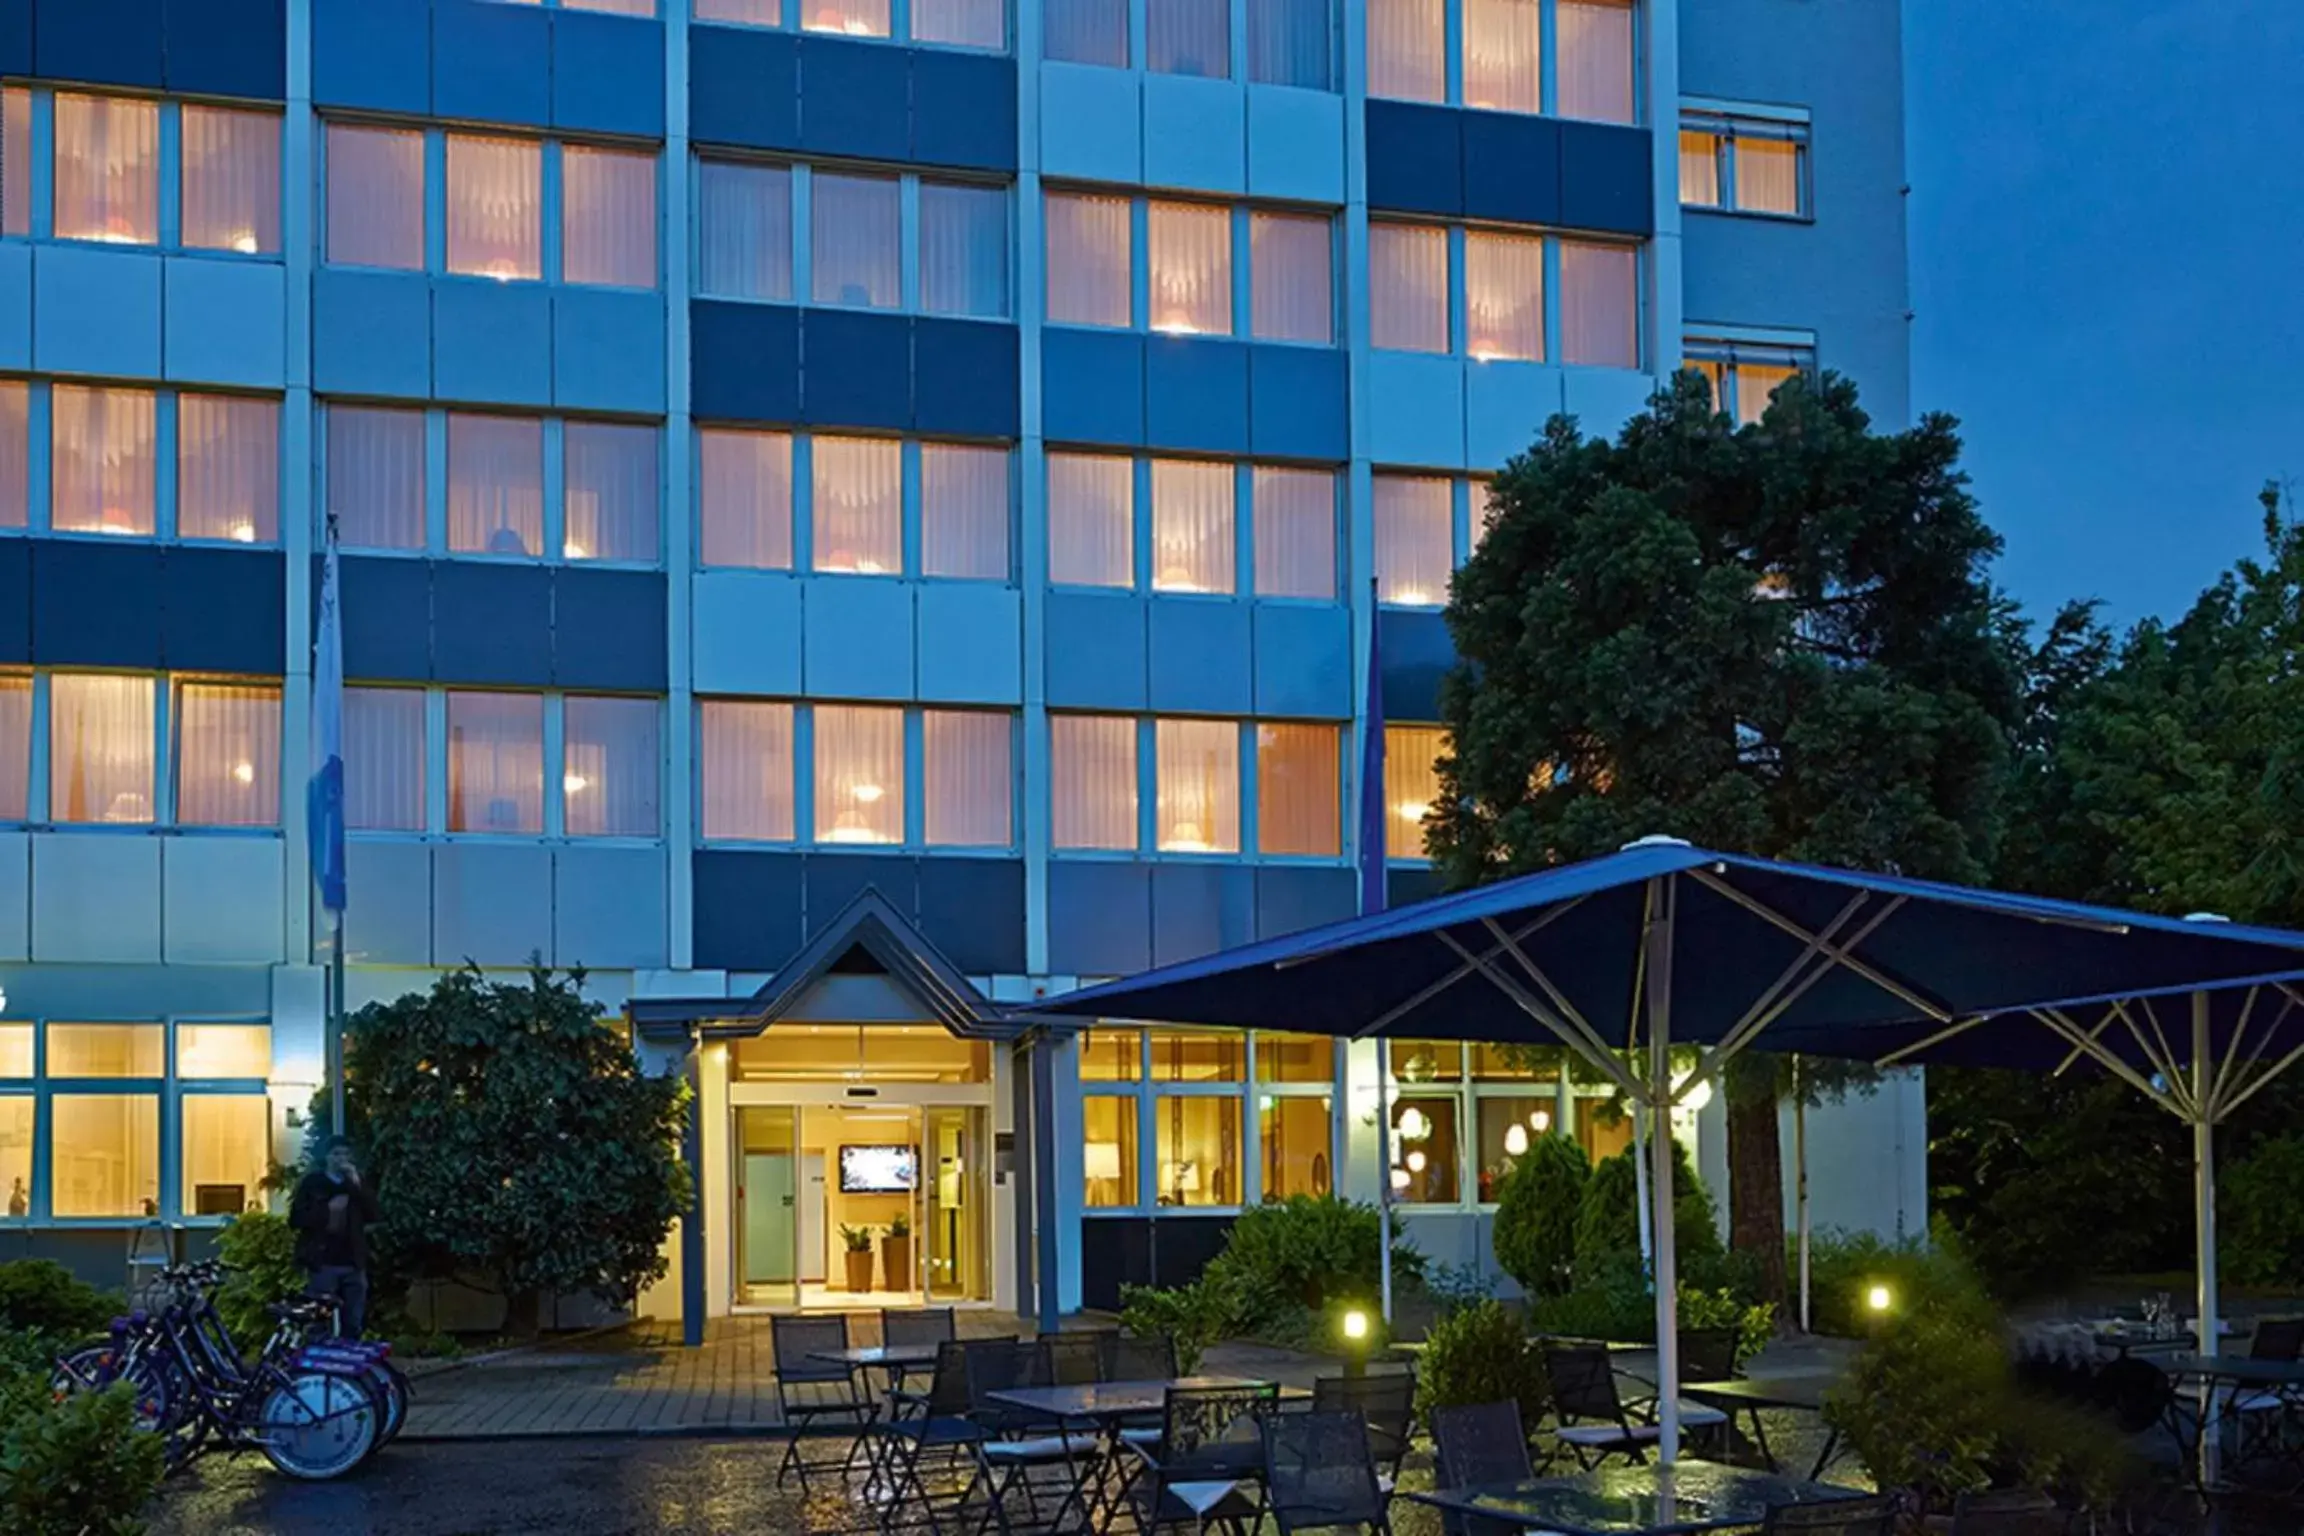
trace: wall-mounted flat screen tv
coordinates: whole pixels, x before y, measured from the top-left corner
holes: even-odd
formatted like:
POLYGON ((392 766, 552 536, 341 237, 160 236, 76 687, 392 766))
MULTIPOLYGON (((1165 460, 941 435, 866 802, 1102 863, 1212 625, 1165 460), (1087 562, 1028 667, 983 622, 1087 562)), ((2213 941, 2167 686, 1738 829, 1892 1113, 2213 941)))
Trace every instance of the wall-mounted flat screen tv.
POLYGON ((917 1150, 908 1144, 858 1144, 841 1146, 839 1150, 839 1189, 843 1194, 908 1193, 915 1189, 917 1177, 917 1150))

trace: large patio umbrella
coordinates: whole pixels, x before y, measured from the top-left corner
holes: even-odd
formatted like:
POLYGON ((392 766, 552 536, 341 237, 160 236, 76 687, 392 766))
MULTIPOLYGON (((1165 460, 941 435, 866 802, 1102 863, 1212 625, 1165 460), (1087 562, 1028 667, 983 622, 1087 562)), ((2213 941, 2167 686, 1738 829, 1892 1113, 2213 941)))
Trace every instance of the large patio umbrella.
MULTIPOLYGON (((1824 1033, 1925 1022, 1939 1028, 2018 1008, 2077 1007, 2304 970, 2304 935, 2171 919, 1903 878, 1707 851, 1673 838, 1645 838, 1618 853, 1214 954, 1046 1001, 1035 1011, 1066 1016, 1299 1031, 1357 1037, 1565 1043, 1667 1127, 1669 1110, 1767 1031, 1824 1033), (1669 1057, 1673 1045, 1707 1046, 1699 1072, 1676 1079, 1669 1057)), ((1650 1137, 1661 1458, 1676 1459, 1679 1427, 1671 1136, 1650 1137)), ((1379 1126, 1388 1123, 1390 1084, 1383 1084, 1379 1126)))

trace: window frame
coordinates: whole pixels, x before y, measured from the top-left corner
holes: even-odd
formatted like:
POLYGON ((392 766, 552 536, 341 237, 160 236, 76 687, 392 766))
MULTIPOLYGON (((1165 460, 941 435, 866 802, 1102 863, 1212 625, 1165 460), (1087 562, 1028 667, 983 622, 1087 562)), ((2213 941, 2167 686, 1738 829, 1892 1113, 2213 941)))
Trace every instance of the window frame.
MULTIPOLYGON (((1541 116, 1565 120, 1612 122, 1616 120, 1567 118, 1560 110, 1560 0, 1538 0, 1538 108, 1532 113, 1520 108, 1472 105, 1466 101, 1465 84, 1469 31, 1465 23, 1465 0, 1441 0, 1443 84, 1440 98, 1390 97, 1368 90, 1369 101, 1401 101, 1479 111, 1509 112, 1517 116, 1541 116)), ((1631 97, 1632 115, 1624 126, 1646 126, 1653 115, 1647 78, 1651 47, 1648 0, 1631 0, 1626 7, 1632 12, 1631 97)), ((1366 56, 1377 32, 1371 24, 1364 28, 1363 80, 1373 79, 1376 72, 1366 56)))
POLYGON ((0 374, 0 382, 24 387, 25 522, 20 525, 0 525, 0 538, 32 536, 106 543, 185 545, 213 548, 277 549, 283 545, 282 527, 289 501, 283 395, 261 391, 226 388, 188 388, 145 382, 124 383, 10 371, 0 374), (54 392, 58 387, 139 395, 150 399, 152 416, 149 474, 152 483, 151 532, 112 532, 55 527, 56 467, 54 392), (181 532, 182 474, 181 409, 184 398, 261 402, 273 407, 273 496, 271 537, 187 536, 181 532))
POLYGON ((1740 426, 1756 422, 1769 401, 1764 398, 1749 416, 1742 408, 1740 366, 1744 362, 1790 368, 1814 380, 1818 371, 1815 337, 1808 333, 1734 334, 1726 327, 1715 330, 1693 330, 1683 337, 1680 368, 1702 371, 1714 386, 1715 408, 1731 417, 1740 426), (1718 380, 1713 382, 1712 369, 1718 369, 1718 380))
MULTIPOLYGON (((1180 453, 1114 451, 1092 446, 1073 447, 1049 445, 1039 458, 1043 534, 1054 537, 1049 507, 1048 459, 1052 455, 1122 461, 1130 464, 1130 580, 1125 584, 1068 581, 1048 576, 1050 590, 1121 592, 1173 601, 1220 603, 1250 602, 1329 607, 1342 605, 1348 555, 1344 507, 1348 486, 1344 466, 1285 461, 1267 458, 1212 459, 1180 453), (1231 583, 1228 591, 1192 591, 1157 586, 1153 546, 1153 467, 1155 463, 1220 464, 1233 470, 1231 583), (1325 598, 1261 592, 1256 583, 1257 470, 1305 470, 1329 474, 1332 483, 1331 588, 1325 598)), ((1043 546, 1044 568, 1050 550, 1043 546)))
POLYGON ((1128 721, 1134 728, 1135 839, 1129 847, 1089 847, 1056 843, 1054 837, 1056 784, 1052 757, 1045 790, 1051 833, 1050 857, 1061 860, 1330 867, 1349 862, 1352 839, 1344 822, 1351 796, 1350 763, 1344 760, 1358 739, 1350 721, 1279 716, 1244 717, 1200 715, 1178 712, 1155 714, 1085 709, 1050 710, 1051 716, 1128 721), (1339 759, 1337 785, 1338 838, 1334 855, 1269 852, 1262 850, 1258 730, 1266 724, 1334 727, 1339 759), (1235 847, 1185 850, 1161 847, 1159 829, 1158 726, 1163 722, 1224 725, 1235 729, 1234 819, 1238 833, 1235 847))
MULTIPOLYGON (((1566 369, 1597 369, 1618 373, 1643 371, 1656 349, 1650 334, 1653 312, 1650 291, 1653 263, 1650 244, 1554 226, 1523 226, 1383 215, 1372 217, 1371 225, 1447 232, 1446 306, 1448 315, 1448 345, 1444 351, 1373 348, 1378 351, 1425 357, 1445 357, 1461 362, 1566 369), (1534 360, 1476 353, 1470 342, 1467 237, 1476 233, 1542 240, 1542 355, 1534 360), (1631 253, 1635 261, 1633 285, 1635 356, 1630 366, 1573 362, 1566 357, 1565 294, 1562 253, 1565 244, 1604 246, 1631 253)), ((1368 290, 1368 329, 1373 336, 1379 295, 1372 270, 1368 290)))
POLYGON ((79 836, 176 836, 261 838, 282 836, 292 787, 303 782, 285 738, 285 686, 283 678, 198 671, 125 671, 97 667, 42 664, 1 669, 12 679, 30 679, 25 814, 23 820, 0 822, 0 826, 79 836), (127 677, 151 689, 151 736, 148 744, 146 797, 153 814, 139 821, 65 820, 54 817, 53 681, 58 676, 127 677), (273 744, 281 760, 271 823, 225 823, 185 820, 181 813, 182 691, 187 685, 267 688, 279 695, 279 734, 273 744))
MULTIPOLYGON (((1378 1071, 1387 1108, 1405 1100, 1446 1100, 1456 1104, 1456 1185, 1459 1197, 1452 1201, 1413 1201, 1396 1198, 1394 1207, 1408 1213, 1492 1213, 1498 1201, 1482 1197, 1479 1146, 1482 1102, 1503 1099, 1557 1099, 1557 1078, 1540 1074, 1525 1079, 1477 1078, 1473 1044, 1469 1042, 1430 1042, 1456 1050, 1454 1076, 1406 1082, 1396 1076, 1396 1058, 1387 1050, 1378 1071)), ((1580 1118, 1583 1104, 1612 1098, 1612 1088, 1572 1081, 1569 1097, 1580 1118)), ((1399 1142, 1396 1135, 1390 1142, 1397 1157, 1399 1142)), ((1379 1177, 1389 1180, 1389 1169, 1379 1170, 1379 1177)), ((1542 1134, 1559 1135, 1556 1125, 1542 1134)))
MULTIPOLYGON (((1710 153, 1717 201, 1708 203, 1680 200, 1685 211, 1795 223, 1816 222, 1813 165, 1813 124, 1809 113, 1801 108, 1689 98, 1680 103, 1678 134, 1699 135, 1711 140, 1710 153), (1796 156, 1795 189, 1797 208, 1787 211, 1742 206, 1738 194, 1736 145, 1741 138, 1793 144, 1796 156)), ((1688 151, 1683 141, 1680 152, 1684 164, 1688 151)))
POLYGON ((937 49, 979 56, 1012 57, 1016 55, 1017 18, 1015 5, 1003 0, 1002 43, 991 47, 914 37, 912 28, 913 0, 889 0, 889 29, 887 34, 855 33, 829 28, 809 28, 799 23, 800 5, 793 0, 771 0, 778 12, 775 22, 762 22, 703 15, 703 0, 698 0, 689 21, 694 26, 722 26, 787 34, 835 36, 851 42, 908 48, 937 49))
MULTIPOLYGON (((1371 527, 1374 515, 1374 481, 1392 478, 1447 481, 1450 487, 1451 575, 1465 564, 1486 528, 1482 517, 1493 476, 1394 464, 1380 461, 1372 466, 1369 492, 1371 527)), ((1446 605, 1445 590, 1428 604, 1406 604, 1389 597, 1378 597, 1378 608, 1407 612, 1437 612, 1446 605)), ((1371 578, 1381 581, 1381 572, 1372 567, 1379 556, 1372 539, 1370 548, 1371 578)))
POLYGON ((1335 208, 1271 200, 1230 199, 1185 193, 1162 194, 1109 186, 1061 181, 1043 186, 1042 248, 1040 254, 1042 313, 1046 313, 1055 264, 1049 256, 1045 203, 1052 198, 1081 196, 1126 199, 1129 205, 1129 248, 1127 254, 1130 320, 1125 326, 1049 319, 1042 323, 1050 328, 1129 332, 1141 335, 1237 341, 1258 346, 1336 350, 1348 343, 1342 310, 1346 285, 1340 279, 1342 265, 1341 226, 1335 208), (1229 216, 1229 327, 1224 331, 1163 328, 1152 323, 1150 217, 1154 204, 1225 210, 1229 216), (1320 219, 1328 225, 1329 340, 1309 341, 1257 335, 1254 301, 1253 223, 1257 214, 1320 219))

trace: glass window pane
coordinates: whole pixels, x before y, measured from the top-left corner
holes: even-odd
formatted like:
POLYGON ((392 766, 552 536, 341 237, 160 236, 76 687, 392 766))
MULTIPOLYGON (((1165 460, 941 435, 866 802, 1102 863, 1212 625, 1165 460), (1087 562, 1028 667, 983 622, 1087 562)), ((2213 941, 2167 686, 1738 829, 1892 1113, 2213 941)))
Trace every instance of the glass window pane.
POLYGON ((1719 138, 1716 134, 1683 129, 1679 135, 1679 195, 1682 205, 1712 208, 1720 207, 1719 138))
POLYGON ((53 231, 55 238, 149 245, 158 241, 159 103, 145 99, 87 95, 59 91, 53 96, 53 231))
POLYGON ((1231 262, 1232 218, 1230 209, 1219 206, 1155 201, 1149 204, 1147 229, 1149 324, 1153 330, 1179 334, 1231 334, 1233 327, 1231 262))
POLYGON ((1476 359, 1543 360, 1544 355, 1543 239, 1536 237, 1469 229, 1465 235, 1466 351, 1476 359))
POLYGON ((423 831, 426 815, 425 696, 418 688, 352 688, 345 691, 343 732, 346 824, 354 830, 423 831))
POLYGON ((900 574, 902 567, 901 445, 892 439, 817 437, 812 441, 812 570, 861 574, 900 574))
POLYGON ((1756 424, 1763 416, 1777 388, 1800 371, 1793 367, 1744 361, 1735 366, 1735 397, 1739 424, 1756 424))
POLYGON ((1051 739, 1052 833, 1055 848, 1133 850, 1138 846, 1137 722, 1127 717, 1052 715, 1049 720, 1051 739))
POLYGON ((701 706, 701 832, 707 840, 792 841, 795 798, 793 708, 788 703, 707 700, 701 706))
POLYGON ((452 552, 535 557, 542 553, 543 424, 535 419, 450 412, 447 419, 448 539, 452 552))
POLYGON ((1445 749, 1446 733, 1441 728, 1426 726, 1386 726, 1383 794, 1386 805, 1386 853, 1388 858, 1421 859, 1426 857, 1424 820, 1441 793, 1436 764, 1445 749))
POLYGON ((930 845, 1006 847, 1012 843, 1011 813, 1013 793, 1011 754, 1013 729, 1010 715, 990 712, 929 710, 923 712, 924 831, 930 845))
POLYGON ((184 247, 271 254, 281 251, 281 118, 275 114, 186 105, 181 108, 180 242, 184 247))
POLYGON ((1390 1076, 1398 1084, 1453 1083, 1462 1080, 1464 1050, 1461 1043, 1452 1041, 1399 1040, 1390 1043, 1390 1076))
POLYGON ((0 379, 0 529, 24 529, 29 523, 30 391, 26 381, 0 379))
POLYGON ((1229 78, 1230 0, 1147 0, 1147 68, 1154 72, 1217 78, 1229 78))
POLYGON ((1445 99, 1446 66, 1445 27, 1445 0, 1368 0, 1367 31, 1367 92, 1372 96, 1439 103, 1445 99))
POLYGON ((1300 1195, 1323 1199, 1332 1193, 1332 1099, 1327 1095, 1262 1096, 1259 1114, 1263 1159, 1263 1199, 1276 1202, 1300 1195))
POLYGON ((1089 1095, 1082 1099, 1084 1204, 1088 1209, 1136 1206, 1140 1191, 1137 1146, 1137 1100, 1131 1096, 1089 1095))
POLYGON ((1331 274, 1331 225, 1327 217, 1255 213, 1250 220, 1252 332, 1257 338, 1329 344, 1333 339, 1333 304, 1331 274))
POLYGON ((1445 353, 1449 347, 1448 292, 1448 233, 1438 227, 1378 223, 1370 225, 1371 344, 1378 348, 1445 353))
POLYGON ((693 0, 693 18, 698 21, 710 21, 769 27, 781 26, 781 0, 693 0))
MULTIPOLYGON (((0 177, 0 236, 28 236, 31 232, 31 177, 13 173, 0 177)), ((0 86, 0 142, 17 146, 29 145, 32 138, 31 91, 21 86, 0 86)))
POLYGON ((658 228, 655 155, 567 144, 561 150, 562 274, 565 282, 649 289, 655 287, 658 228))
POLYGON ((1008 197, 1004 188, 923 182, 919 188, 920 304, 928 312, 999 318, 1008 313, 1008 197))
POLYGON ((1630 124, 1635 121, 1635 15, 1632 0, 1559 0, 1556 21, 1559 53, 1557 92, 1558 112, 1564 117, 1630 124))
POLYGON ((705 565, 771 569, 792 568, 792 494, 791 439, 788 434, 707 428, 699 430, 698 497, 702 561, 705 565))
POLYGON ((1628 368, 1638 367, 1638 252, 1632 247, 1562 241, 1561 246, 1561 316, 1563 361, 1570 364, 1628 368))
POLYGON ((1150 466, 1152 510, 1152 583, 1155 590, 1190 593, 1231 593, 1235 585, 1236 542, 1234 532, 1235 471, 1231 464, 1155 459, 1150 466))
POLYGON ((278 400, 188 393, 178 396, 178 462, 177 531, 180 538, 225 540, 242 543, 272 543, 278 539, 279 479, 278 400))
POLYGON ((802 0, 799 14, 804 30, 861 36, 886 37, 890 35, 890 15, 889 0, 802 0))
POLYGON ((1341 850, 1339 730, 1334 725, 1309 723, 1263 723, 1258 728, 1258 774, 1259 852, 1275 855, 1336 856, 1341 850))
POLYGON ((446 264, 451 273, 507 280, 541 278, 541 144, 529 140, 450 133, 446 142, 446 264))
POLYGON ((654 426, 568 421, 563 428, 564 502, 563 556, 570 560, 609 560, 653 563, 659 559, 657 512, 659 500, 658 429, 654 426))
POLYGON ((783 301, 792 298, 792 180, 789 168, 704 160, 698 165, 698 291, 708 296, 783 301))
POLYGON ((1241 1200, 1241 1100, 1236 1096, 1163 1096, 1154 1103, 1157 1144, 1157 1200, 1164 1207, 1198 1207, 1238 1205, 1241 1200))
POLYGON ((1522 1156, 1537 1137, 1550 1133, 1555 1098, 1548 1093, 1540 1095, 1483 1096, 1476 1099, 1476 1141, 1477 1199, 1482 1203, 1493 1203, 1498 1198, 1499 1181, 1518 1157, 1522 1156))
POLYGON ((113 1095, 59 1094, 50 1101, 50 1213, 57 1218, 151 1217, 158 1214, 159 1176, 159 1118, 156 1094, 113 1095))
POLYGON ((543 828, 543 700, 536 695, 455 691, 447 693, 448 747, 448 831, 537 835, 543 828))
POLYGON ((1540 112, 1540 0, 1463 0, 1463 50, 1462 99, 1465 106, 1523 113, 1540 112))
MULTIPOLYGON (((1476 1042, 1468 1045, 1472 1081, 1479 1083, 1524 1082, 1536 1080, 1539 1072, 1536 1058, 1528 1047, 1476 1042)), ((1548 1066, 1542 1073, 1549 1080, 1554 1074, 1548 1066)))
POLYGON ((1789 140, 1738 137, 1735 141, 1735 193, 1737 210, 1795 216, 1801 213, 1801 146, 1789 140))
POLYGON ((1134 1082, 1141 1079, 1143 1034, 1139 1029, 1105 1029, 1085 1030, 1079 1040, 1079 1077, 1084 1082, 1134 1082))
POLYGON ((1156 1029, 1149 1031, 1151 1081, 1166 1083, 1207 1082, 1240 1083, 1247 1079, 1247 1036, 1238 1030, 1156 1029))
POLYGON ((1129 0, 1045 0, 1043 12, 1043 55, 1047 60, 1120 68, 1129 68, 1129 0))
POLYGON ((1333 1039, 1325 1036, 1259 1031, 1256 1036, 1256 1079, 1259 1083, 1324 1084, 1334 1081, 1333 1039))
POLYGON ((426 455, 424 414, 420 411, 331 405, 327 410, 327 510, 337 517, 339 541, 348 548, 418 550, 425 546, 426 455))
POLYGON ((820 704, 813 708, 813 742, 816 840, 825 844, 889 844, 904 841, 904 725, 902 709, 820 704))
POLYGON ((0 1219, 21 1220, 29 1218, 37 1101, 28 1094, 0 1096, 0 1191, 4 1191, 4 1204, 0 1204, 0 1219))
POLYGON ((264 1206, 262 1183, 271 1168, 271 1113, 266 1095, 187 1094, 180 1100, 182 1189, 180 1211, 187 1217, 229 1216, 264 1206))
POLYGON ((51 1023, 47 1028, 47 1075, 51 1078, 91 1078, 114 1079, 157 1078, 165 1074, 165 1027, 156 1023, 51 1023))
POLYGON ((421 271, 425 264, 424 136, 421 131, 329 124, 326 131, 327 179, 327 260, 335 263, 421 271))
POLYGON ((1130 587, 1134 580, 1133 462, 1123 457, 1050 452, 1046 457, 1048 478, 1049 580, 1059 584, 1130 587))
POLYGON ((150 824, 153 820, 155 706, 154 683, 150 678, 57 672, 49 681, 49 758, 50 820, 68 823, 150 824))
POLYGON ((899 184, 895 179, 821 174, 814 176, 811 213, 812 293, 818 303, 893 308, 901 302, 899 184))
POLYGON ((1335 477, 1333 471, 1257 466, 1253 473, 1254 584, 1257 595, 1332 600, 1336 594, 1336 510, 1335 477))
POLYGON ((1400 606, 1438 606, 1445 603, 1453 561, 1453 499, 1451 482, 1442 478, 1377 474, 1372 481, 1375 551, 1379 601, 1400 606))
POLYGON ((1593 1164, 1629 1150, 1633 1145, 1631 1120, 1610 1097, 1586 1097, 1576 1100, 1576 1136, 1593 1164))
POLYGON ((1186 853, 1233 853, 1239 850, 1239 729, 1232 721, 1162 719, 1156 723, 1156 841, 1160 851, 1186 853))
POLYGON ((565 831, 568 836, 656 837, 660 834, 659 786, 661 753, 659 743, 659 704, 657 699, 571 696, 564 701, 564 764, 562 784, 565 831))
POLYGON ((24 674, 0 674, 0 822, 20 822, 28 819, 32 721, 32 678, 24 674))
POLYGON ((1131 322, 1131 202, 1127 197, 1052 193, 1045 198, 1048 321, 1052 323, 1127 327, 1131 322))
POLYGON ((1454 1203, 1460 1199, 1459 1099, 1452 1097, 1400 1097, 1393 1106, 1390 1182, 1396 1199, 1403 1203, 1454 1203))
POLYGON ((1247 0, 1247 18, 1249 77, 1252 81, 1326 91, 1332 87, 1330 57, 1332 25, 1329 0, 1247 0))
POLYGON ((147 390, 58 384, 50 388, 52 438, 51 527, 57 531, 149 537, 155 530, 156 395, 147 390))
POLYGON ((598 12, 638 17, 652 17, 656 15, 655 0, 561 0, 562 7, 566 9, 598 12))
POLYGON ((1002 580, 1009 578, 1009 452, 1005 449, 929 443, 920 446, 921 569, 926 576, 1002 580))
POLYGON ((1007 47, 1005 0, 912 0, 910 30, 915 41, 1000 51, 1007 47))
POLYGON ((185 683, 176 691, 176 784, 177 820, 181 825, 274 826, 279 822, 280 748, 280 691, 277 687, 236 684, 185 683))

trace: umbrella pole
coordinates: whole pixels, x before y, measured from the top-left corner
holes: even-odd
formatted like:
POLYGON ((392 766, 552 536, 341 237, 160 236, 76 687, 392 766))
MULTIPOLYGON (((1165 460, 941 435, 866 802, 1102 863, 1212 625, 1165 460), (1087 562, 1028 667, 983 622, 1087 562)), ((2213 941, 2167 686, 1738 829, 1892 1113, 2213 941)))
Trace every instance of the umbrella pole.
MULTIPOLYGON (((2217 1264, 2214 1135, 2217 1117, 2210 1071, 2210 1003, 2205 991, 2192 996, 2193 1030, 2192 1053, 2196 1216, 2197 1352, 2205 1358, 2219 1354, 2221 1339, 2218 1319, 2219 1283, 2217 1264)), ((2202 1377, 2198 1407, 2200 1422, 2198 1478, 2203 1491, 2213 1486, 2218 1474, 2219 1448, 2211 1382, 2202 1377)))
POLYGON ((1377 1100, 1378 1201, 1380 1236, 1380 1314, 1388 1328, 1393 1316, 1392 1232, 1392 1160, 1390 1128, 1390 1061, 1388 1040, 1380 1036, 1376 1042, 1377 1100))
POLYGON ((1792 1066, 1797 1205, 1798 1282, 1799 1288, 1799 1326, 1803 1334, 1811 1333, 1811 1217, 1810 1213, 1804 1091, 1799 1056, 1794 1056, 1792 1066))
POLYGON ((1649 1095, 1653 1114, 1648 1150, 1651 1159, 1650 1200, 1655 1237, 1653 1263, 1657 1333, 1658 1459, 1667 1468, 1676 1463, 1679 1450, 1679 1406, 1680 1368, 1677 1333, 1677 1280, 1674 1225, 1674 1168, 1671 1117, 1670 1009, 1674 881, 1669 876, 1651 882, 1650 920, 1646 937, 1645 986, 1651 1058, 1649 1095))

